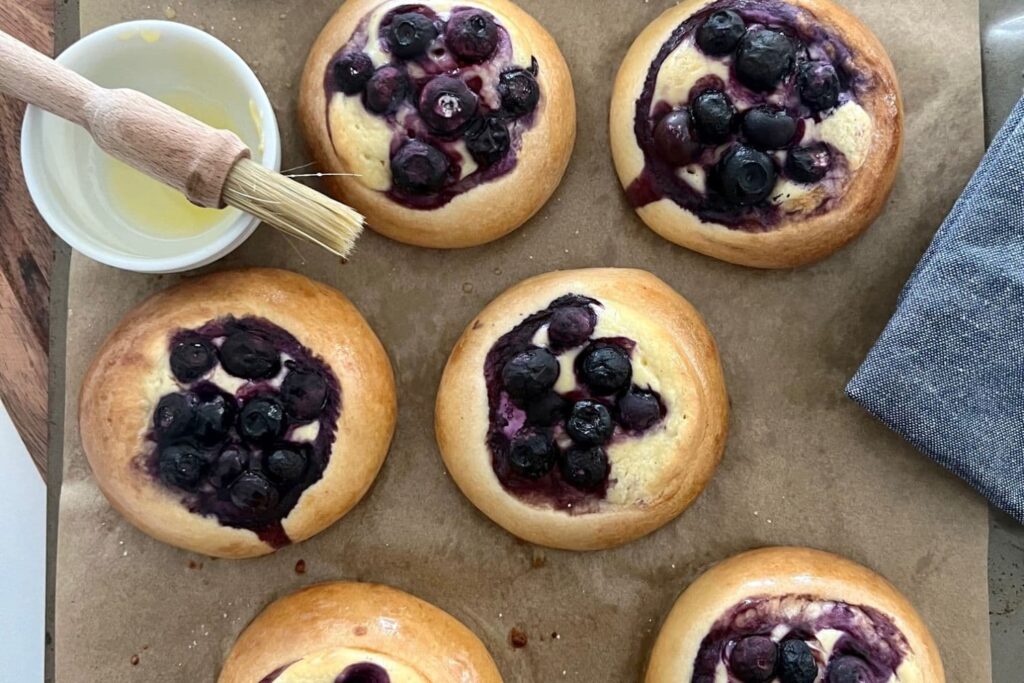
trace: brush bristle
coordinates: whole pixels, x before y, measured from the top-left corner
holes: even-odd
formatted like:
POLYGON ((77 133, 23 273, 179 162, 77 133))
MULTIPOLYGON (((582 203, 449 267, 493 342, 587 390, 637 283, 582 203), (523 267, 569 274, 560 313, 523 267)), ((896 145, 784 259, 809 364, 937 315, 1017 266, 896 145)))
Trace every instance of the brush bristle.
POLYGON ((249 159, 242 159, 231 170, 222 196, 226 203, 254 216, 286 233, 315 243, 343 258, 347 258, 364 226, 364 217, 353 209, 330 198, 300 183, 268 169, 249 159))

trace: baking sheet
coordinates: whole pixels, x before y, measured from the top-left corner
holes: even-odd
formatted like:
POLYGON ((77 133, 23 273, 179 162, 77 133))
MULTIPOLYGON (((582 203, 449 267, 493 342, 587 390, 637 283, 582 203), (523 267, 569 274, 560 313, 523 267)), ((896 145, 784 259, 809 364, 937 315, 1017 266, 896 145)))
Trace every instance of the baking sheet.
MULTIPOLYGON (((70 275, 65 466, 59 525, 56 609, 56 681, 212 681, 239 630, 270 600, 315 581, 343 578, 385 582, 410 591, 454 613, 485 640, 508 681, 637 681, 660 622, 677 593, 710 563, 752 546, 785 543, 810 545, 846 554, 888 575, 916 603, 940 643, 950 681, 990 681, 986 570, 987 514, 983 500, 843 399, 842 388, 889 317, 903 282, 978 161, 983 146, 977 0, 851 0, 845 3, 875 29, 894 59, 904 87, 908 136, 903 169, 886 214, 861 241, 823 264, 795 272, 765 273, 719 263, 670 245, 645 228, 626 206, 612 168, 607 142, 607 104, 615 71, 631 40, 672 0, 521 0, 557 37, 573 70, 580 112, 579 141, 567 178, 552 201, 528 226, 497 244, 461 252, 422 251, 367 234, 348 266, 264 228, 239 251, 212 268, 266 264, 298 270, 342 289, 360 307, 388 348, 399 379, 400 417, 394 447, 373 491, 350 515, 318 537, 268 558, 242 562, 211 560, 161 545, 135 530, 110 509, 90 478, 74 425, 79 382, 92 354, 118 318, 140 299, 180 278, 122 273, 74 256, 70 275), (475 511, 445 474, 431 433, 433 398, 445 358, 467 321, 497 293, 526 277, 553 269, 601 265, 643 267, 669 282, 701 309, 719 341, 734 411, 726 458, 706 492, 683 517, 646 539, 613 551, 583 555, 540 549, 514 540, 475 511), (527 633, 527 647, 511 647, 511 629, 527 633)), ((338 3, 334 0, 186 0, 157 5, 150 0, 81 0, 82 34, 123 19, 169 17, 199 26, 228 42, 254 67, 276 104, 288 167, 307 162, 295 124, 295 92, 307 48, 338 3)))

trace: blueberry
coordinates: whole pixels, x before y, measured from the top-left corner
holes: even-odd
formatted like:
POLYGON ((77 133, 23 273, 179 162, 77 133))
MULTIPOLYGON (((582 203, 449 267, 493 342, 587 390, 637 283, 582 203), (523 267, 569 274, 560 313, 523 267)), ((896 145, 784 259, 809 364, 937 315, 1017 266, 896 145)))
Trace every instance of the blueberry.
POLYGON ((650 391, 634 388, 621 397, 618 403, 618 414, 620 423, 627 431, 638 432, 645 431, 658 422, 662 416, 662 407, 657 395, 650 391))
POLYGON ((278 504, 279 494, 275 487, 261 474, 252 472, 246 472, 239 476, 230 487, 230 499, 235 506, 244 511, 258 513, 265 512, 278 504))
POLYGON ((756 91, 773 91, 792 71, 795 65, 796 51, 792 40, 781 32, 764 28, 755 28, 747 32, 740 41, 736 56, 735 68, 738 79, 749 88, 756 91))
POLYGON ((726 94, 717 90, 709 90, 700 94, 694 101, 690 112, 692 117, 694 130, 699 140, 704 143, 713 144, 724 142, 732 136, 734 118, 736 113, 732 103, 726 94))
POLYGON ((828 668, 827 683, 870 683, 874 680, 866 663, 857 657, 853 656, 841 656, 831 662, 828 668))
POLYGON ((603 396, 617 393, 625 389, 629 386, 632 376, 631 362, 628 354, 618 346, 612 345, 593 345, 581 356, 580 372, 583 382, 597 395, 603 396))
POLYGON ((657 154, 666 162, 677 167, 685 166, 693 162, 700 152, 701 148, 691 132, 691 117, 686 109, 672 111, 662 118, 654 129, 653 137, 657 154))
POLYGON ((809 646, 803 640, 787 640, 779 646, 779 675, 782 683, 813 683, 817 680, 818 672, 818 665, 809 646))
POLYGON ((220 350, 221 360, 225 370, 232 375, 243 379, 256 380, 269 379, 277 375, 281 367, 280 352, 273 344, 261 336, 245 331, 239 331, 228 335, 220 350))
POLYGON ((756 148, 764 150, 773 150, 787 147, 792 141, 797 131, 797 121, 782 110, 763 105, 747 110, 743 118, 742 127, 743 133, 749 143, 756 148))
POLYGON ((614 425, 611 414, 607 407, 598 402, 590 400, 581 400, 574 405, 566 424, 566 429, 571 438, 579 445, 588 446, 602 445, 610 440, 614 431, 614 425))
POLYGON ((479 98, 462 80, 445 75, 441 75, 434 78, 425 85, 420 96, 419 105, 420 114, 429 127, 435 132, 446 135, 454 134, 464 128, 476 113, 479 103, 479 98))
POLYGON ((526 404, 525 409, 528 423, 539 426, 549 427, 554 425, 566 417, 569 407, 568 402, 556 392, 550 392, 532 399, 526 404))
POLYGON ((308 460, 306 453, 300 449, 283 446, 272 449, 266 457, 264 465, 264 470, 274 481, 284 484, 294 483, 302 478, 306 471, 308 460))
POLYGON ((204 475, 207 463, 200 450, 193 445, 185 444, 180 444, 168 447, 162 450, 159 455, 158 462, 159 476, 165 484, 188 491, 194 491, 204 475))
POLYGON ((838 102, 840 89, 840 79, 834 66, 828 62, 812 62, 801 64, 798 75, 798 85, 802 101, 814 111, 823 111, 835 107, 838 102))
POLYGON ((524 69, 512 69, 501 74, 497 88, 500 96, 503 110, 514 117, 522 117, 534 111, 539 101, 540 95, 539 85, 533 73, 524 69))
POLYGON ((560 471, 564 480, 573 487, 583 491, 593 491, 600 488, 607 478, 609 473, 610 467, 607 455, 603 448, 597 447, 584 448, 574 447, 569 449, 559 463, 560 471))
POLYGON ((778 655, 778 649, 776 643, 766 636, 749 636, 737 641, 729 657, 729 663, 733 674, 745 683, 765 683, 773 679, 778 655))
POLYGON ((392 53, 401 59, 410 59, 423 55, 437 36, 438 32, 430 18, 415 12, 396 14, 392 19, 386 33, 386 41, 392 53))
POLYGON ((184 394, 177 393, 166 395, 161 398, 154 413, 154 429, 161 438, 172 438, 184 435, 191 430, 195 413, 196 397, 192 394, 184 394))
POLYGON ((819 143, 805 147, 795 148, 788 153, 785 168, 786 176, 799 183, 816 183, 826 176, 831 164, 831 155, 826 145, 819 143))
POLYGON ((285 377, 280 388, 280 397, 286 412, 290 417, 300 421, 308 421, 319 417, 325 405, 328 391, 328 384, 325 378, 317 371, 298 369, 291 369, 285 377))
POLYGON ((391 680, 387 672, 381 667, 375 664, 366 662, 351 665, 345 668, 335 681, 335 683, 391 683, 391 680))
POLYGON ((172 372, 177 380, 183 383, 191 383, 205 375, 217 365, 217 351, 215 346, 207 340, 197 337, 193 337, 176 342, 171 350, 170 365, 172 372))
POLYGON ((222 441, 227 437, 235 416, 234 398, 218 392, 209 396, 204 396, 196 403, 194 411, 194 423, 192 432, 196 439, 207 445, 212 445, 222 441))
POLYGON ((697 44, 706 54, 714 56, 725 56, 734 50, 746 31, 745 23, 741 16, 732 10, 715 11, 698 29, 696 40, 697 44))
POLYGON ((522 477, 533 480, 540 479, 549 473, 553 468, 557 459, 557 447, 549 434, 527 431, 519 434, 512 440, 509 452, 509 463, 512 470, 522 477))
POLYGON ((546 349, 534 347, 515 356, 506 363, 502 370, 502 381, 505 389, 511 397, 522 399, 538 396, 550 390, 556 382, 560 373, 560 366, 554 355, 546 349))
POLYGON ((572 348, 580 346, 587 342, 595 329, 596 321, 596 316, 589 307, 581 306, 569 306, 560 308, 552 312, 548 327, 548 337, 551 344, 557 348, 572 348))
POLYGON ((738 144, 728 152, 717 165, 715 172, 719 189, 726 200, 735 205, 748 206, 759 203, 770 195, 776 182, 777 175, 772 159, 762 152, 738 144))
POLYGON ((506 125, 499 116, 490 115, 473 120, 466 129, 464 136, 467 147, 473 158, 480 166, 487 167, 496 163, 505 157, 511 147, 511 137, 506 125))
POLYGON ((250 458, 249 453, 239 446, 232 445, 227 447, 222 451, 213 465, 209 477, 210 483, 217 487, 227 487, 239 477, 248 467, 250 458))
POLYGON ((367 109, 375 114, 386 115, 394 113, 409 96, 412 89, 409 79, 405 72, 393 66, 383 66, 373 74, 366 85, 364 96, 364 103, 367 109))
POLYGON ((411 194, 420 195, 433 194, 442 189, 447 179, 451 164, 445 154, 435 147, 418 140, 409 140, 391 158, 392 173, 395 186, 411 194))
POLYGON ((340 57, 334 64, 332 69, 333 81, 339 91, 347 95, 353 95, 362 92, 374 72, 374 66, 370 57, 362 52, 350 52, 340 57))
POLYGON ((477 9, 469 9, 455 12, 449 20, 445 33, 445 43, 458 57, 467 62, 481 62, 489 58, 497 47, 498 39, 498 28, 492 17, 487 13, 477 9))
POLYGON ((277 439, 285 430, 285 418, 283 405, 276 399, 269 397, 261 397, 250 400, 243 408, 239 417, 238 424, 239 433, 245 440, 255 443, 263 443, 277 439))

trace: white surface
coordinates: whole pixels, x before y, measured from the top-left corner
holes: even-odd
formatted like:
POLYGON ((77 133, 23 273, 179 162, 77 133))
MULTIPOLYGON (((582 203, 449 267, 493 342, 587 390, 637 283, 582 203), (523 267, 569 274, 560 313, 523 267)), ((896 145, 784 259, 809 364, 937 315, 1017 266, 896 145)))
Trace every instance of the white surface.
POLYGON ((43 680, 45 564, 45 523, 46 493, 43 481, 34 466, 5 409, 0 404, 0 673, 0 680, 22 683, 33 683, 43 680))
MULTIPOLYGON (((103 172, 109 160, 83 129, 31 105, 25 114, 21 142, 22 165, 31 197, 48 225, 73 248, 91 258, 111 266, 141 272, 178 272, 209 263, 237 248, 255 229, 259 220, 238 211, 229 211, 217 225, 195 236, 176 239, 161 238, 137 229, 113 201, 103 172)), ((109 26, 83 38, 63 52, 56 61, 106 88, 133 88, 158 98, 172 90, 182 90, 184 82, 195 99, 219 102, 239 125, 238 134, 253 151, 253 158, 272 170, 280 170, 281 156, 279 132, 273 108, 259 80, 245 62, 225 44, 201 30, 175 22, 135 21, 109 26)))

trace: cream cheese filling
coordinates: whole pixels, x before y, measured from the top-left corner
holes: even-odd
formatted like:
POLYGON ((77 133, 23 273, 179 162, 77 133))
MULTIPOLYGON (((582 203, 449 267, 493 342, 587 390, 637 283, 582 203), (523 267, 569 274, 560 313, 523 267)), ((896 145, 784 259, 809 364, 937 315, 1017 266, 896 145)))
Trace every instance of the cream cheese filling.
MULTIPOLYGON (((386 119, 367 110, 359 96, 348 96, 336 91, 328 103, 328 124, 336 154, 349 162, 348 171, 359 178, 367 188, 381 192, 388 192, 393 185, 390 164, 391 146, 395 131, 386 119)), ((467 76, 479 75, 485 84, 479 95, 494 110, 501 104, 496 88, 499 72, 513 64, 528 66, 535 52, 528 35, 518 29, 508 17, 493 8, 482 8, 491 13, 508 34, 512 48, 512 60, 491 64, 483 64, 462 69, 467 76)), ((382 48, 380 25, 385 15, 395 8, 409 3, 405 0, 388 0, 373 10, 366 19, 367 33, 365 50, 376 68, 391 62, 391 55, 382 48)), ((435 0, 425 3, 446 21, 454 8, 480 6, 466 0, 435 0)), ((460 180, 474 173, 479 168, 461 140, 453 147, 460 156, 460 180)), ((397 125, 403 125, 403 118, 414 110, 406 104, 397 114, 397 125)), ((414 77, 417 65, 409 63, 410 72, 414 77)))
MULTIPOLYGON (((640 436, 618 435, 606 448, 611 467, 610 483, 604 503, 619 506, 643 506, 653 503, 659 492, 659 484, 671 468, 678 466, 677 459, 687 455, 679 453, 679 443, 686 438, 693 425, 692 415, 700 395, 688 364, 678 357, 674 342, 664 330, 636 311, 614 303, 593 306, 598 318, 592 339, 623 337, 633 340, 636 344, 631 356, 632 366, 632 383, 642 389, 648 389, 659 394, 667 410, 665 419, 640 436)), ((583 348, 577 348, 559 354, 560 372, 554 390, 564 394, 578 387, 573 364, 583 348)), ((535 335, 532 341, 539 346, 548 346, 548 337, 546 324, 535 335)), ((569 446, 567 438, 561 447, 569 446)))
MULTIPOLYGON (((848 101, 832 111, 819 123, 812 118, 803 119, 804 133, 797 145, 805 146, 815 142, 827 143, 844 155, 850 173, 856 172, 862 167, 870 150, 874 127, 870 114, 856 102, 848 101)), ((692 36, 686 39, 667 57, 658 74, 651 106, 653 110, 661 101, 676 106, 689 100, 691 90, 703 78, 714 75, 727 84, 730 77, 729 68, 723 60, 709 57, 699 50, 692 36)), ((831 183, 802 184, 780 176, 770 196, 770 201, 789 213, 813 211, 834 191, 842 190, 831 183)), ((702 195, 706 190, 705 172, 699 166, 683 167, 677 171, 677 177, 702 195)), ((730 97, 737 111, 743 113, 754 104, 741 98, 730 97)), ((770 104, 781 104, 781 95, 777 93, 768 98, 770 104)), ((785 162, 785 152, 777 157, 781 164, 785 162)))

